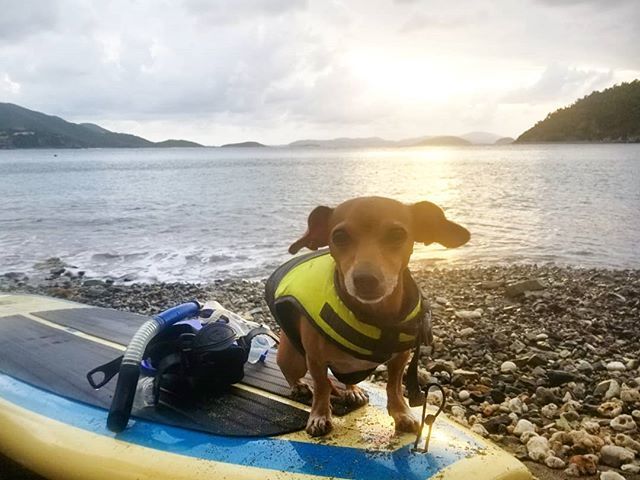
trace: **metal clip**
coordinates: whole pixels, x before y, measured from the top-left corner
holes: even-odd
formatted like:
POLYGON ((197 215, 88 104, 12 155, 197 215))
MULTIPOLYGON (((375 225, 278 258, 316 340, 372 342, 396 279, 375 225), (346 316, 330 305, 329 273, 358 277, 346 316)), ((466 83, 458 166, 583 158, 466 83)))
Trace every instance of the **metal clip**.
POLYGON ((424 387, 423 386, 424 400, 421 418, 421 423, 411 452, 420 453, 427 453, 429 449, 430 437, 431 437, 433 425, 438 415, 441 413, 445 406, 446 400, 446 395, 444 390, 440 384, 432 383, 424 387), (441 391, 442 397, 442 401, 438 409, 435 414, 426 414, 428 393, 433 387, 441 391), (418 446, 426 423, 428 429, 424 447, 420 448, 418 446))

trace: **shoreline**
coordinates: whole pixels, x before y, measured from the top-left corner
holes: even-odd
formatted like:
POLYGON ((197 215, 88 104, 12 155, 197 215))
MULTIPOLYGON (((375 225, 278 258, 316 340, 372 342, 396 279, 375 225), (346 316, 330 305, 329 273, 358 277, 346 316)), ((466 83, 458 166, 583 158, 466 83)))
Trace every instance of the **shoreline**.
MULTIPOLYGON (((578 473, 594 478, 602 471, 613 469, 627 479, 640 479, 640 355, 640 269, 625 270, 527 265, 438 268, 413 264, 412 269, 417 283, 431 301, 436 351, 432 359, 423 355, 419 372, 421 382, 438 381, 447 391, 447 414, 479 434, 489 438, 521 459, 541 478, 569 478, 578 473)), ((32 278, 21 274, 0 274, 0 293, 20 292, 54 296, 93 305, 151 314, 189 299, 216 299, 225 307, 255 321, 275 327, 263 299, 264 281, 219 280, 208 283, 115 283, 98 279, 85 279, 73 270, 50 261, 32 278)), ((386 367, 378 368, 371 380, 382 383, 386 380, 386 367)))

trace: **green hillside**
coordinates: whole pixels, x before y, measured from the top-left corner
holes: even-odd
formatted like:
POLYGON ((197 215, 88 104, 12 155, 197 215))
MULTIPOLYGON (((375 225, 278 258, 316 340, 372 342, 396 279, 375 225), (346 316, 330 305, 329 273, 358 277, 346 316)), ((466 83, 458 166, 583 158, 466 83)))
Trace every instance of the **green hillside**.
MULTIPOLYGON (((130 148, 176 146, 176 142, 185 141, 168 141, 156 143, 134 135, 112 132, 97 125, 88 123, 78 124, 68 122, 58 117, 45 114, 8 103, 0 103, 0 148, 130 148)), ((201 146, 192 142, 185 142, 193 146, 201 146)))
POLYGON ((623 83, 601 91, 596 91, 578 100, 574 104, 551 113, 544 119, 518 137, 516 142, 521 143, 552 142, 640 142, 640 79, 629 83, 623 83))

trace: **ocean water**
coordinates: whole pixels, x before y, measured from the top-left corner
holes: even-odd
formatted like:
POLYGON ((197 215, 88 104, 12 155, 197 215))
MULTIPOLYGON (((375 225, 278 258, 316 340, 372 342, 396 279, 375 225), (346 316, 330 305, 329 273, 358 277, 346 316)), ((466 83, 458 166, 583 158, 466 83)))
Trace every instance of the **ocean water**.
POLYGON ((406 148, 402 149, 144 149, 41 150, 0 151, 0 272, 30 271, 35 263, 54 256, 87 271, 87 276, 129 276, 139 281, 204 281, 232 277, 260 278, 289 257, 287 246, 305 230, 307 213, 318 204, 335 205, 353 196, 386 195, 407 202, 431 200, 444 208, 448 217, 468 227, 473 239, 462 248, 450 250, 437 246, 416 246, 414 261, 459 265, 521 263, 553 264, 640 269, 640 147, 636 145, 546 145, 406 148))

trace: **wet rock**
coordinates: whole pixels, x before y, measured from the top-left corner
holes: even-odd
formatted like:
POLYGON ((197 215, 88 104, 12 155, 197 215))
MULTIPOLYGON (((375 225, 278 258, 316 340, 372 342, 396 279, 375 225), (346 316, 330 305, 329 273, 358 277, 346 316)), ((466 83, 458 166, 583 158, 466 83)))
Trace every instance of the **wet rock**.
POLYGON ((637 425, 632 416, 626 414, 622 414, 617 416, 611 420, 610 425, 612 429, 618 432, 633 432, 637 430, 637 425))
POLYGON ((481 282, 480 287, 482 289, 487 290, 491 290, 499 288, 503 286, 504 285, 504 281, 496 280, 489 280, 487 281, 481 282))
POLYGON ((522 342, 520 340, 516 340, 511 344, 510 349, 513 351, 518 354, 526 349, 526 345, 522 342))
POLYGON ((557 386, 561 386, 565 384, 575 380, 576 376, 572 373, 561 370, 548 370, 547 373, 548 384, 553 387, 557 386))
POLYGON ((506 432, 506 427, 512 423, 511 418, 507 415, 502 415, 493 417, 483 423, 483 425, 489 433, 493 434, 502 433, 506 432))
POLYGON ((106 292, 106 290, 103 286, 99 286, 97 285, 88 288, 85 293, 86 298, 94 299, 102 297, 106 292))
POLYGON ((499 404, 505 401, 506 397, 506 396, 503 390, 496 388, 489 390, 489 395, 492 401, 499 404))
POLYGON ((552 390, 548 388, 540 386, 536 389, 535 396, 535 400, 538 405, 544 405, 552 403, 556 404, 561 402, 560 401, 552 390))
POLYGON ((524 281, 512 283, 506 286, 505 292, 508 297, 514 298, 523 295, 527 292, 534 291, 542 290, 546 287, 537 279, 533 279, 524 281))
POLYGON ((600 451, 600 460, 603 464, 617 468, 624 464, 630 463, 635 459, 635 455, 632 451, 620 446, 610 445, 604 445, 600 451))
POLYGON ((584 360, 579 360, 576 364, 576 368, 579 372, 584 373, 588 373, 586 374, 593 372, 593 366, 588 361, 584 360))
POLYGON ((457 386, 462 386, 469 382, 473 382, 478 380, 480 375, 477 372, 468 370, 461 369, 457 369, 452 372, 452 383, 457 386))
POLYGON ((104 286, 105 282, 103 280, 97 279, 88 279, 83 282, 83 286, 87 287, 100 286, 104 286))

